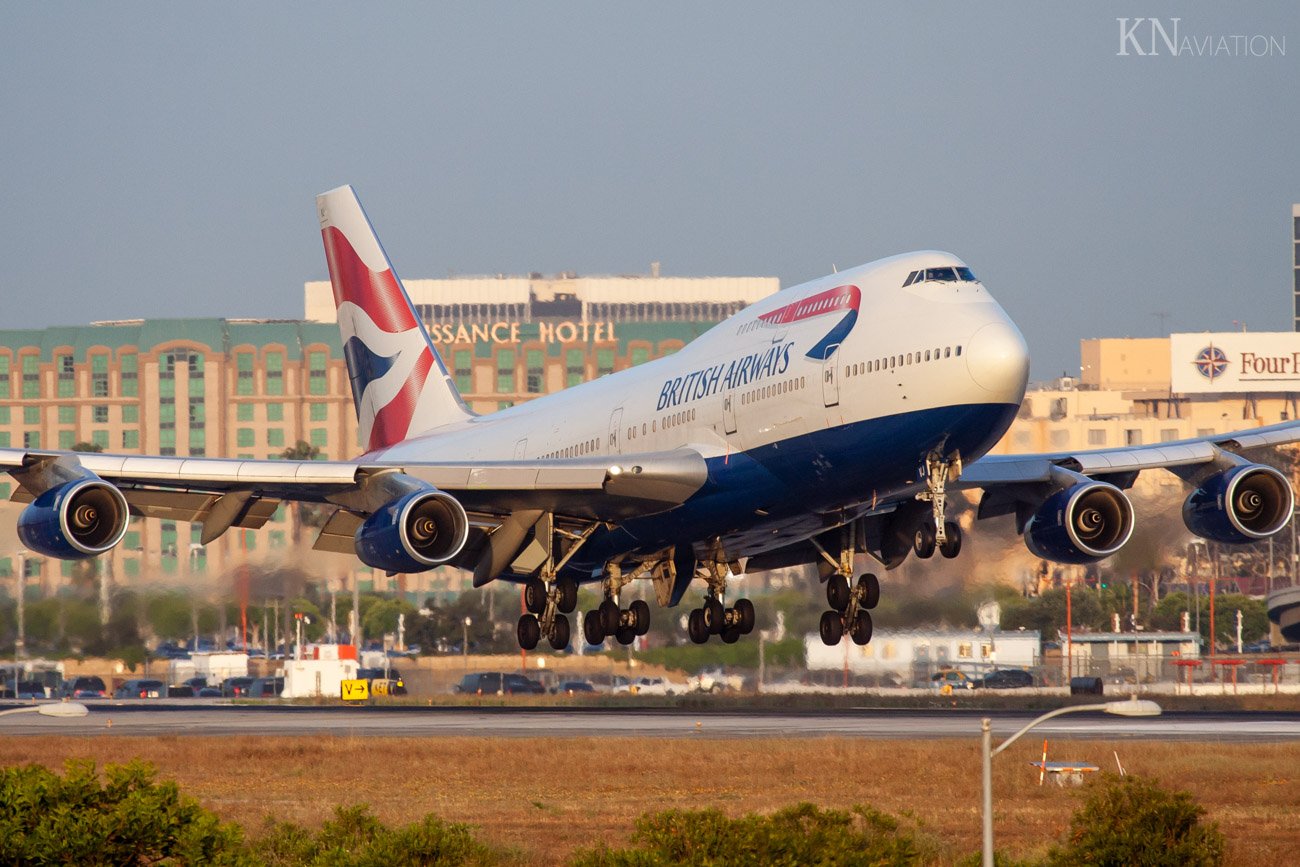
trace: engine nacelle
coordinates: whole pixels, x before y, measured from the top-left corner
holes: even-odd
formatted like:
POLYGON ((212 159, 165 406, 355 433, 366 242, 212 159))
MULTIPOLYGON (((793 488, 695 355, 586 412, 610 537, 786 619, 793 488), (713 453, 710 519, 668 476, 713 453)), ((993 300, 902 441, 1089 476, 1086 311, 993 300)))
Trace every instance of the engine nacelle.
POLYGON ((1183 506, 1183 518, 1188 529, 1199 537, 1223 543, 1240 544, 1267 538, 1282 529, 1290 518, 1294 504, 1294 496, 1286 476, 1274 468, 1262 465, 1243 465, 1226 470, 1210 477, 1188 497, 1183 506))
POLYGON ((128 504, 118 488, 98 478, 89 477, 63 484, 45 491, 23 510, 18 519, 17 532, 23 544, 29 549, 49 557, 68 560, 93 557, 111 550, 125 534, 129 518, 128 504))
POLYGON ((466 543, 468 532, 468 520, 465 510, 458 501, 446 493, 431 488, 410 493, 394 500, 372 514, 355 533, 355 549, 358 557, 369 566, 391 572, 420 572, 448 562, 460 553, 466 543))
POLYGON ((1133 532, 1134 520, 1132 505, 1120 489, 1107 483, 1094 481, 1080 483, 1057 492, 1046 500, 1026 525, 1024 533, 1026 545, 1032 553, 1041 558, 1059 563, 1084 564, 1096 562, 1114 554, 1127 542, 1133 532))

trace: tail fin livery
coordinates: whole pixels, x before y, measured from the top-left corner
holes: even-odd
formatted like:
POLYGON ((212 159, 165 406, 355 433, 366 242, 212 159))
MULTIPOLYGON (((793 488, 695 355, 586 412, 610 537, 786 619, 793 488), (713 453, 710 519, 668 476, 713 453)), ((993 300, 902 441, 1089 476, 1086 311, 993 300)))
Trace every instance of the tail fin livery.
POLYGON ((435 350, 351 186, 343 186, 317 196, 317 208, 362 441, 368 452, 381 449, 449 422, 464 420, 472 415, 460 397, 442 360, 435 350))

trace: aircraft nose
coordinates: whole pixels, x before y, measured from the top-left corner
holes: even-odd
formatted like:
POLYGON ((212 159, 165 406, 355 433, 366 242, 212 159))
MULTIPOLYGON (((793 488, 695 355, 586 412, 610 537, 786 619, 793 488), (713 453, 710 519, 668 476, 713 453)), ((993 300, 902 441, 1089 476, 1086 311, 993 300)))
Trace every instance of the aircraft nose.
POLYGON ((969 373, 976 384, 1005 402, 1018 403, 1022 400, 1028 380, 1029 362, 1026 342, 1017 328, 1008 322, 992 322, 979 328, 967 344, 966 356, 969 373))

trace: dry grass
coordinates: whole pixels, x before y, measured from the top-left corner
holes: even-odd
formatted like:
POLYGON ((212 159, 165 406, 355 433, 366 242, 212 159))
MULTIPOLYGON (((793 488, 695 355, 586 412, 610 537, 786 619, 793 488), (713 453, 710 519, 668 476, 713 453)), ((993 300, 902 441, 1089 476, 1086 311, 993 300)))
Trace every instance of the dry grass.
MULTIPOLYGON (((642 740, 629 738, 359 738, 55 737, 15 737, 0 743, 0 762, 6 765, 34 761, 57 768, 67 758, 91 758, 102 764, 143 758, 223 817, 257 830, 266 815, 314 826, 340 804, 369 803, 384 822, 407 823, 429 812, 478 826, 485 841, 518 850, 528 863, 560 863, 576 847, 626 841, 636 815, 673 807, 718 807, 731 814, 771 810, 805 800, 824 806, 871 805, 890 812, 911 811, 945 844, 951 859, 979 850, 979 765, 977 741, 880 742, 857 739, 642 740)), ((1060 741, 1053 749, 1056 758, 1086 759, 1113 769, 1115 748, 1128 770, 1192 792, 1229 837, 1231 864, 1267 866, 1293 863, 1300 841, 1300 744, 1241 744, 1060 741)), ((1040 743, 1014 747, 994 761, 998 847, 1018 856, 1038 855, 1065 829, 1079 794, 1050 785, 1040 788, 1030 762, 1040 743)))

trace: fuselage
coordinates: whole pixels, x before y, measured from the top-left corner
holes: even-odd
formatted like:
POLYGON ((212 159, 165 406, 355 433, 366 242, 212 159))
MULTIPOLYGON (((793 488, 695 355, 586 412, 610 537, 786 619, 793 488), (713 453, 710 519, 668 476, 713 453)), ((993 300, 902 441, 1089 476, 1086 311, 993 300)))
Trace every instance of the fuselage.
POLYGON ((573 566, 580 574, 619 554, 723 538, 729 557, 746 556, 783 545, 824 528, 835 512, 884 501, 915 484, 924 455, 937 448, 970 461, 984 454, 1004 434, 1022 401, 1029 371, 1025 341, 1011 319, 959 258, 928 250, 891 257, 783 290, 727 319, 673 355, 495 413, 447 425, 368 457, 385 462, 588 458, 692 448, 708 460, 710 481, 688 503, 667 513, 634 520, 591 540, 573 566))

